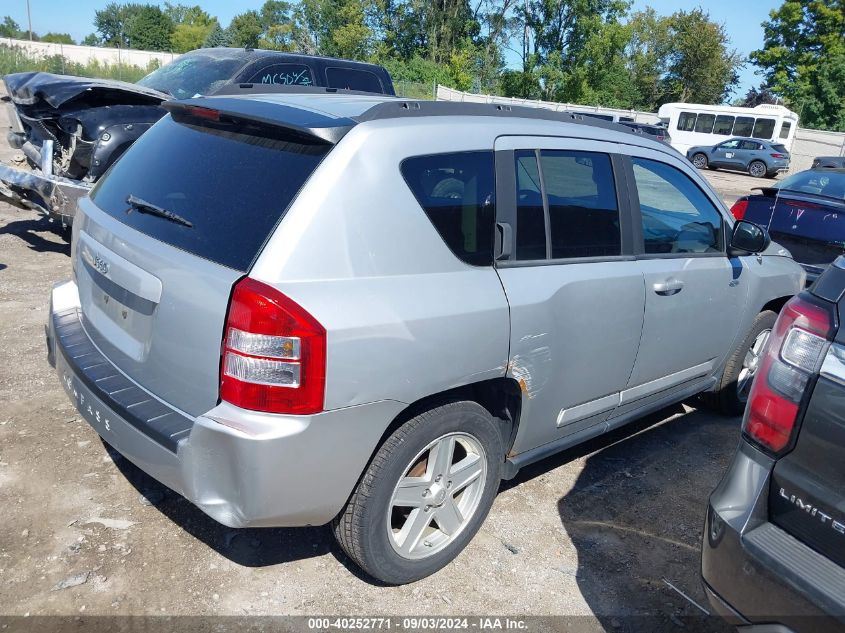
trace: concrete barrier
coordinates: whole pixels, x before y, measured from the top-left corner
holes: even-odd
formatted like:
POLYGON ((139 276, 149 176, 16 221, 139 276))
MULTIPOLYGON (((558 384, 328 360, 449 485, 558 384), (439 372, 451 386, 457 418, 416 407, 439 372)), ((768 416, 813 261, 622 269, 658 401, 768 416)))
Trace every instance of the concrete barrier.
POLYGON ((75 45, 41 42, 34 42, 11 38, 0 38, 0 44, 19 48, 29 54, 38 57, 46 57, 59 55, 71 62, 86 64, 93 60, 105 65, 127 64, 145 68, 154 60, 163 65, 173 60, 178 55, 170 52, 158 52, 139 50, 75 45))

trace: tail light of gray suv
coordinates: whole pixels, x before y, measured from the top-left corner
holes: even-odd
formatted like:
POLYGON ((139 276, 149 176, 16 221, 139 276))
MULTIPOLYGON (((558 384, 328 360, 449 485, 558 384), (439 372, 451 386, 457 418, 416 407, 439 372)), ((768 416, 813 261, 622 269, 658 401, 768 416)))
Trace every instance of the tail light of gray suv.
POLYGON ((743 428, 743 437, 770 454, 778 455, 787 451, 795 439, 800 410, 809 391, 807 387, 817 374, 822 359, 829 343, 834 317, 829 310, 813 303, 803 296, 796 296, 786 304, 776 322, 765 352, 760 361, 761 365, 750 392, 748 413, 743 428))

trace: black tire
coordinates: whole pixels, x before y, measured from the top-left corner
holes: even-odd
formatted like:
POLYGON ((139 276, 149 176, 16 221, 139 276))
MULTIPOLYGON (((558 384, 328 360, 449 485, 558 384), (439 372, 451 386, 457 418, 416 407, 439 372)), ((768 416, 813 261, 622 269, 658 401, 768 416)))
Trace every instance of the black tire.
POLYGON ((691 159, 692 164, 698 169, 704 169, 709 166, 709 162, 706 155, 704 153, 698 152, 693 155, 691 159))
POLYGON ((475 402, 461 401, 446 404, 418 414, 397 428, 381 445, 359 481, 345 508, 333 522, 334 535, 343 550, 370 576, 387 584, 396 585, 412 582, 430 575, 445 566, 459 554, 477 532, 487 515, 497 494, 504 455, 503 439, 498 424, 485 409, 475 402), (401 556, 392 543, 388 528, 388 518, 394 491, 414 459, 432 442, 450 433, 461 433, 472 437, 483 447, 486 458, 486 474, 478 505, 451 542, 442 549, 424 558, 412 559, 401 556))
POLYGON ((759 160, 754 160, 749 164, 748 169, 748 173, 753 177, 757 178, 761 178, 766 177, 768 172, 768 168, 764 162, 759 160))
POLYGON ((773 311, 765 310, 757 315, 747 335, 727 359, 721 378, 714 391, 702 394, 702 399, 708 406, 727 416, 736 416, 743 414, 748 397, 742 398, 738 392, 737 381, 747 354, 759 335, 766 330, 772 331, 777 315, 773 311))

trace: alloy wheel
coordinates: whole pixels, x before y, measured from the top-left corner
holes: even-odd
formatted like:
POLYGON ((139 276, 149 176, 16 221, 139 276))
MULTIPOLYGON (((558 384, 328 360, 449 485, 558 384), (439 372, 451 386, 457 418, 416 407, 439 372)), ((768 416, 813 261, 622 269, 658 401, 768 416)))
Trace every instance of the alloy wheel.
POLYGON ((387 518, 387 527, 390 543, 399 555, 408 559, 420 559, 433 555, 452 543, 474 517, 483 495, 487 473, 486 454, 480 442, 472 436, 464 433, 448 433, 428 444, 408 465, 393 492, 387 518))
POLYGON ((754 377, 759 367, 762 352, 771 333, 771 329, 765 329, 758 334, 750 348, 747 352, 743 361, 742 367, 738 375, 736 385, 738 399, 742 402, 747 402, 748 397, 754 377))

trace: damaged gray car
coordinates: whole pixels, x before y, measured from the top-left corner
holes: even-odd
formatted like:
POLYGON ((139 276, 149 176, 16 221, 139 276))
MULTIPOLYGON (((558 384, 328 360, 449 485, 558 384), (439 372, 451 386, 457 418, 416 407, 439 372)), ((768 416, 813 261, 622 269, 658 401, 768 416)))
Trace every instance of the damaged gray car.
POLYGON ((344 60, 253 49, 212 48, 196 50, 181 56, 135 83, 33 72, 9 74, 3 78, 7 95, 3 98, 9 110, 10 129, 7 136, 10 145, 22 152, 12 164, 0 164, 0 196, 18 207, 39 210, 65 227, 71 226, 77 203, 126 149, 167 112, 160 104, 170 99, 240 91, 249 92, 276 91, 281 86, 315 86, 393 95, 394 89, 389 73, 380 66, 344 60))

